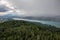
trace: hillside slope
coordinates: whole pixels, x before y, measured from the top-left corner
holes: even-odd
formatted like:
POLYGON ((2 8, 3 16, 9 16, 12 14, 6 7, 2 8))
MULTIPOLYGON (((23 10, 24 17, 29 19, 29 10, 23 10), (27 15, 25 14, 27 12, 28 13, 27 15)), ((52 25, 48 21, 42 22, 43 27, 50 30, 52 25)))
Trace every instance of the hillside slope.
POLYGON ((2 23, 0 23, 0 40, 60 40, 60 28, 56 28, 53 26, 43 24, 39 23, 41 24, 37 23, 33 23, 25 21, 21 21, 13 20, 14 21, 9 21, 2 23))

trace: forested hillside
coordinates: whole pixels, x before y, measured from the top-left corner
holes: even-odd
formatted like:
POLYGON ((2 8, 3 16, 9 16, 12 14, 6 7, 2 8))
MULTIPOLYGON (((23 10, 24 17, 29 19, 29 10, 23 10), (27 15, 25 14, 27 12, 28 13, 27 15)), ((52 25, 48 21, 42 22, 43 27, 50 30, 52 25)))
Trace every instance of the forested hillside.
POLYGON ((20 21, 14 20, 12 21, 7 21, 3 23, 0 23, 0 40, 60 40, 60 28, 57 28, 53 26, 49 25, 47 25, 39 23, 35 23, 24 21, 20 21))

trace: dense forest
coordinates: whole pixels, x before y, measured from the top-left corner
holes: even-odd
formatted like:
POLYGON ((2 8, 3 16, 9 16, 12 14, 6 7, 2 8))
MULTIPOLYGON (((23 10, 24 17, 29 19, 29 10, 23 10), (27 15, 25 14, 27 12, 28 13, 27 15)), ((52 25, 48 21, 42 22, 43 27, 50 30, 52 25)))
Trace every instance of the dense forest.
POLYGON ((39 23, 35 23, 24 21, 13 20, 11 21, 7 21, 3 23, 0 23, 0 40, 60 40, 60 28, 57 28, 53 26, 49 25, 47 25, 39 23))

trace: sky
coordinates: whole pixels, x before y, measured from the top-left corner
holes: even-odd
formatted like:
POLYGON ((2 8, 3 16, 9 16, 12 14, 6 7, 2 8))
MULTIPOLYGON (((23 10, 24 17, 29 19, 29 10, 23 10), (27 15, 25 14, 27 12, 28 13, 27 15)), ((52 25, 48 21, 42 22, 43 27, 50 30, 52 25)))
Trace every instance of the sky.
POLYGON ((21 11, 23 11, 24 15, 27 16, 59 16, 60 14, 60 0, 6 0, 9 2, 15 7, 21 11))
POLYGON ((13 4, 9 3, 9 1, 5 0, 1 0, 0 3, 0 16, 10 15, 8 14, 16 16, 22 16, 25 12, 19 9, 20 10, 16 9, 13 5, 12 7, 13 4))
POLYGON ((26 15, 35 16, 55 16, 60 15, 60 0, 10 0, 18 9, 22 9, 26 11, 27 12, 26 15))

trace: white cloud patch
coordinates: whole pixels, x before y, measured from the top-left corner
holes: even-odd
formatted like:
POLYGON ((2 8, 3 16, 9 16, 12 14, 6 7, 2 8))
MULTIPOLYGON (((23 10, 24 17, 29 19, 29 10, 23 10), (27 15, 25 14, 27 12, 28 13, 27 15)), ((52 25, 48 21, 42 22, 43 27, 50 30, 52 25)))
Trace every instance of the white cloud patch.
POLYGON ((24 16, 25 13, 21 11, 17 10, 16 11, 12 10, 5 12, 0 12, 0 16, 2 16, 10 14, 14 16, 24 16))
POLYGON ((22 10, 21 11, 17 9, 16 9, 12 6, 6 1, 2 0, 1 2, 0 0, 0 16, 2 16, 10 14, 16 16, 20 16, 24 15, 25 12, 22 10))

